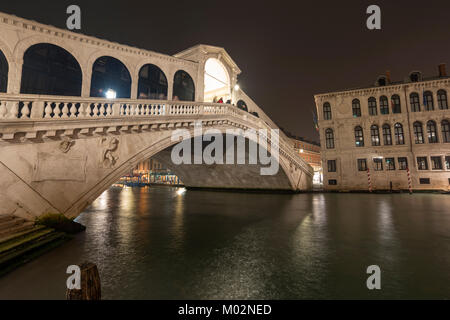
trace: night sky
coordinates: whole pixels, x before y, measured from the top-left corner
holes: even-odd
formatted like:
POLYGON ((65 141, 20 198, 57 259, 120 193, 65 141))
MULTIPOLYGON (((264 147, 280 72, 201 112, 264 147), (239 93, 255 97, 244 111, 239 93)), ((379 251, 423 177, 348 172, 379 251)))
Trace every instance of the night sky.
POLYGON ((393 81, 402 80, 411 70, 420 70, 427 76, 437 75, 437 64, 447 63, 450 70, 450 1, 399 1, 244 1, 178 1, 174 0, 120 1, 72 1, 58 0, 8 1, 0 1, 0 11, 63 28, 67 20, 66 7, 71 4, 80 5, 82 12, 82 33, 117 42, 172 55, 200 43, 224 47, 243 71, 239 79, 240 85, 277 124, 296 135, 318 141, 318 136, 314 129, 311 112, 315 109, 313 94, 373 84, 378 76, 387 70, 391 71, 393 81), (371 31, 366 28, 366 8, 372 4, 380 5, 382 12, 382 31, 371 31))

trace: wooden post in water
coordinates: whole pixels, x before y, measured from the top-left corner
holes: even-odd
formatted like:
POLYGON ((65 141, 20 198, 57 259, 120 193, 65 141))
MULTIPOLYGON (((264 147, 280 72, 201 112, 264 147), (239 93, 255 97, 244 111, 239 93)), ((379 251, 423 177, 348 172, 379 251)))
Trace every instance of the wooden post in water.
POLYGON ((67 289, 66 296, 67 300, 101 300, 101 283, 99 274, 98 269, 96 265, 92 263, 84 263, 80 266, 81 274, 81 290, 71 289, 67 289))

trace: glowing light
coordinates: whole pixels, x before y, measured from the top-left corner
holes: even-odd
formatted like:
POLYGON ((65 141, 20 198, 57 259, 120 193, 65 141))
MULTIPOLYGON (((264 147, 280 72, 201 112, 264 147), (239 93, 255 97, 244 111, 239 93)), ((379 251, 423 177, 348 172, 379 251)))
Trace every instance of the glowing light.
POLYGON ((182 188, 178 189, 176 193, 178 193, 176 194, 180 196, 183 195, 186 191, 186 189, 185 188, 182 188))
POLYGON ((234 88, 235 91, 239 91, 240 87, 237 83, 234 88))
POLYGON ((116 99, 117 95, 116 91, 112 90, 113 89, 108 89, 106 93, 105 94, 106 98, 109 99, 116 99))
POLYGON ((301 148, 300 153, 304 153, 304 149, 302 149, 301 148))
POLYGON ((218 59, 211 58, 206 61, 205 67, 205 87, 204 91, 209 92, 217 90, 223 88, 229 88, 229 77, 227 72, 225 68, 222 63, 218 59))

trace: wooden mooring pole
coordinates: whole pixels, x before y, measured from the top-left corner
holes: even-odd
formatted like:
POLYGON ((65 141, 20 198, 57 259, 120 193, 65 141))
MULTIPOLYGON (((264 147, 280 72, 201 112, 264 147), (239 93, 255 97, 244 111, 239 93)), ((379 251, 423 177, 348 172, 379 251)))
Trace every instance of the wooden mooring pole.
POLYGON ((101 300, 101 283, 99 274, 98 269, 96 265, 92 263, 84 263, 80 266, 81 276, 81 290, 73 289, 67 289, 66 296, 67 300, 89 300, 93 301, 97 300, 101 300))

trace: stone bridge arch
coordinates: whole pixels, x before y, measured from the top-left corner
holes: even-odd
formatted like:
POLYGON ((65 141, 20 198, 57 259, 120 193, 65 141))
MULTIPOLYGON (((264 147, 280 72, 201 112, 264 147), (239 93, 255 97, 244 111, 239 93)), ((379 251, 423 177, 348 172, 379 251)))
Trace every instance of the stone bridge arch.
MULTIPOLYGON (((1 214, 12 213, 30 219, 49 212, 60 212, 70 217, 76 217, 105 190, 140 162, 158 154, 175 144, 171 138, 172 132, 178 128, 187 128, 194 135, 193 126, 196 121, 202 120, 204 129, 213 128, 222 130, 239 128, 246 129, 251 128, 258 129, 257 126, 239 124, 251 115, 237 112, 232 106, 217 105, 216 115, 195 115, 192 106, 182 106, 176 105, 166 111, 166 116, 144 118, 134 117, 126 118, 120 117, 98 119, 93 122, 81 115, 79 119, 55 120, 51 119, 38 124, 31 121, 28 129, 24 123, 12 134, 1 134, 0 173, 6 187, 0 191, 0 200, 3 205, 1 214), (227 114, 227 110, 240 116, 235 119, 227 114), (176 116, 180 111, 192 115, 176 116), (26 132, 34 130, 38 132, 26 132)), ((280 148, 280 170, 276 176, 264 177, 254 174, 257 169, 242 165, 238 168, 229 168, 225 170, 217 165, 208 171, 206 166, 193 168, 200 174, 214 173, 215 177, 224 183, 218 184, 203 176, 198 185, 180 175, 181 179, 196 187, 251 189, 269 189, 297 191, 310 189, 312 176, 307 164, 302 170, 287 157, 286 148, 280 148), (228 170, 233 170, 233 174, 229 174, 228 170)))

